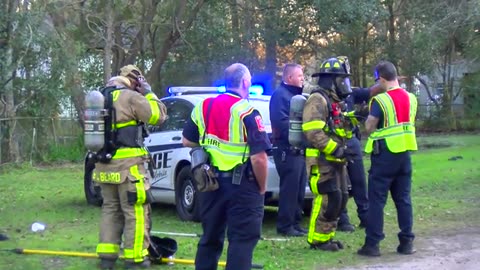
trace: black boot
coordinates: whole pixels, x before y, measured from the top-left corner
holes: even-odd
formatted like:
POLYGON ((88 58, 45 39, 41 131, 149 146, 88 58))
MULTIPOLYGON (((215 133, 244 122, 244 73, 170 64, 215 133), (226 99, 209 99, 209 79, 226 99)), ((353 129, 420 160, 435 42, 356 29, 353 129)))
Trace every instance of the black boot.
POLYGON ((150 268, 151 264, 151 263, 150 259, 146 258, 144 261, 136 263, 128 261, 125 261, 125 269, 143 269, 150 268))
POLYGON ((344 224, 339 224, 337 227, 337 231, 346 232, 353 232, 355 231, 355 227, 352 224, 348 223, 342 223, 344 224))
POLYGON ((331 242, 337 245, 339 249, 344 249, 344 245, 338 240, 332 240, 331 242))
POLYGON ((302 233, 307 234, 308 232, 308 230, 304 228, 299 225, 295 225, 297 226, 294 226, 294 229, 302 233))
POLYGON ((413 240, 408 239, 406 240, 400 240, 400 244, 397 248, 397 251, 399 254, 408 255, 415 253, 416 251, 413 246, 413 240))
POLYGON ((0 234, 0 241, 4 241, 10 239, 4 234, 0 234))
POLYGON ((381 256, 380 250, 378 245, 370 246, 372 245, 368 245, 364 244, 357 252, 357 254, 364 256, 372 257, 376 257, 381 256))
MULTIPOLYGON (((330 251, 337 251, 340 249, 338 245, 330 240, 329 241, 320 243, 312 244, 310 244, 310 248, 313 249, 317 250, 330 251)), ((343 248, 343 245, 342 246, 343 248)))

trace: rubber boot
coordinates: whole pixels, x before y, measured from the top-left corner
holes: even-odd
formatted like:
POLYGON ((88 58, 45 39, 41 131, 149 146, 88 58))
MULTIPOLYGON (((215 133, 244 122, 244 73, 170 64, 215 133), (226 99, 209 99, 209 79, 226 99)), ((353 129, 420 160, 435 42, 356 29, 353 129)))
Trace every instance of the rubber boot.
POLYGON ((143 269, 150 268, 151 264, 151 263, 150 259, 146 258, 144 261, 136 263, 128 261, 125 261, 125 269, 143 269))
POLYGON ((343 224, 339 224, 337 227, 337 231, 346 232, 353 232, 355 231, 355 227, 351 224, 350 223, 347 223, 343 224))
POLYGON ((357 252, 357 254, 364 256, 372 257, 376 257, 381 256, 380 250, 378 245, 374 245, 374 246, 364 244, 357 252))
POLYGON ((331 242, 337 245, 340 250, 343 249, 344 249, 344 247, 343 243, 342 243, 338 240, 332 240, 331 242))
POLYGON ((400 244, 397 248, 397 251, 399 254, 408 255, 415 253, 416 251, 413 246, 413 240, 407 239, 405 240, 400 240, 400 244))
POLYGON ((311 249, 327 251, 332 251, 334 252, 339 250, 340 249, 338 245, 330 240, 326 242, 321 243, 311 244, 310 243, 310 247, 311 249))

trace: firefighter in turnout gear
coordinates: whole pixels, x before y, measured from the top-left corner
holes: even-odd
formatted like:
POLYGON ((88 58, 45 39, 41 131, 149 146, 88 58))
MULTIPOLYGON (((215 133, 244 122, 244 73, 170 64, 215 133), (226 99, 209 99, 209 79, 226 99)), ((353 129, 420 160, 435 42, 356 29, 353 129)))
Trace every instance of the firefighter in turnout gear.
POLYGON ((100 184, 103 200, 100 230, 100 240, 96 250, 100 258, 100 269, 112 269, 119 255, 120 246, 123 236, 123 244, 125 264, 125 268, 149 267, 148 250, 150 243, 149 231, 151 227, 149 217, 150 208, 149 201, 150 194, 149 177, 143 164, 148 160, 148 153, 143 144, 143 139, 147 134, 143 123, 154 125, 161 125, 166 119, 166 108, 152 91, 139 69, 131 64, 122 68, 119 76, 112 77, 102 91, 105 97, 105 107, 109 112, 110 119, 105 121, 105 131, 113 134, 105 145, 110 145, 109 151, 111 156, 111 160, 97 160, 92 176, 93 180, 100 184))
POLYGON ((318 84, 319 88, 314 89, 306 102, 303 112, 303 123, 302 128, 309 145, 306 151, 306 158, 307 174, 309 178, 309 184, 314 197, 307 241, 312 249, 331 251, 337 251, 343 248, 342 242, 332 240, 336 230, 338 217, 346 205, 348 198, 348 183, 346 171, 348 152, 346 141, 352 137, 352 130, 354 126, 342 113, 345 109, 344 99, 351 93, 349 77, 350 69, 347 57, 338 57, 329 59, 322 63, 319 73, 313 74, 312 77, 319 77, 318 84))

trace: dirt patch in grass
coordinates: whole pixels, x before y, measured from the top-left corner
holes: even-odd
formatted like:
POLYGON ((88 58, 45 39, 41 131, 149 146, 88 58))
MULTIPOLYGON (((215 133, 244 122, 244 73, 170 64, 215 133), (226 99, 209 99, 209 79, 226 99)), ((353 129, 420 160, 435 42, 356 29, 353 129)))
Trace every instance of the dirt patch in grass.
POLYGON ((382 250, 382 257, 376 258, 365 258, 363 265, 340 269, 347 270, 360 269, 365 270, 369 269, 382 270, 390 269, 403 270, 434 270, 441 269, 456 270, 454 269, 462 270, 479 269, 480 263, 480 227, 471 227, 469 228, 461 228, 456 231, 443 232, 439 232, 428 237, 420 238, 415 241, 417 252, 412 255, 399 255, 393 252, 382 250))

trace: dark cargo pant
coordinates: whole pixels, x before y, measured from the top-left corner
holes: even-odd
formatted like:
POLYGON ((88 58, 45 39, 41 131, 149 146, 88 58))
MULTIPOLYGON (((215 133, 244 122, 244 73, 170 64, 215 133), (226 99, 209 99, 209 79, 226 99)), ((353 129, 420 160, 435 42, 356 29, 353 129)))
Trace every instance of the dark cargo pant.
POLYGON ((397 218, 400 231, 398 235, 399 240, 414 240, 414 235, 412 231, 413 223, 413 214, 410 194, 411 190, 411 182, 412 170, 410 152, 392 153, 388 150, 384 141, 379 142, 380 154, 371 154, 371 167, 369 171, 368 193, 369 195, 369 207, 366 230, 366 239, 365 243, 370 246, 377 245, 385 236, 383 232, 384 218, 383 211, 385 206, 389 190, 397 210, 397 218))
POLYGON ((241 184, 237 185, 232 184, 232 177, 219 177, 219 189, 208 192, 197 192, 198 196, 200 209, 200 215, 203 231, 202 237, 199 241, 195 261, 195 270, 215 270, 222 252, 226 231, 229 244, 227 254, 227 261, 226 270, 247 270, 251 269, 253 253, 255 247, 261 235, 261 229, 264 211, 264 196, 259 193, 259 187, 256 180, 250 180, 242 179, 241 184))
POLYGON ((102 183, 100 184, 103 200, 102 211, 102 215, 100 227, 100 242, 97 246, 97 252, 100 258, 113 259, 117 259, 123 234, 124 252, 125 261, 136 262, 142 262, 148 254, 150 222, 149 220, 150 212, 150 205, 146 202, 145 181, 148 181, 143 164, 132 166, 129 171, 120 172, 124 180, 119 184, 110 184, 102 183))
MULTIPOLYGON (((349 162, 347 165, 347 170, 351 185, 351 191, 350 193, 354 200, 357 207, 357 214, 361 224, 365 225, 366 223, 368 208, 368 201, 366 177, 363 161, 362 151, 360 141, 355 137, 353 137, 347 141, 347 147, 352 150, 355 154, 353 158, 353 162, 349 162)), ((348 224, 350 223, 346 207, 342 212, 339 219, 338 224, 348 224)))
POLYGON ((306 173, 305 155, 291 153, 288 149, 283 149, 281 147, 273 150, 273 155, 276 168, 279 175, 280 181, 277 226, 277 231, 281 233, 285 233, 301 225, 302 214, 304 203, 305 191, 307 178, 306 173))

